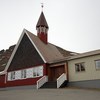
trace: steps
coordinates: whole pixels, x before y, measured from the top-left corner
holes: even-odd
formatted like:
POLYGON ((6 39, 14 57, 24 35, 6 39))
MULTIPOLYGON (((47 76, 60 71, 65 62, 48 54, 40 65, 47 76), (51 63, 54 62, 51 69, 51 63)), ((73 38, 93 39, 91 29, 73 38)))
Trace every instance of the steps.
POLYGON ((61 88, 67 87, 68 83, 68 81, 66 79, 64 82, 60 87, 61 88))
POLYGON ((56 81, 54 82, 47 82, 40 88, 57 88, 57 82, 56 81))

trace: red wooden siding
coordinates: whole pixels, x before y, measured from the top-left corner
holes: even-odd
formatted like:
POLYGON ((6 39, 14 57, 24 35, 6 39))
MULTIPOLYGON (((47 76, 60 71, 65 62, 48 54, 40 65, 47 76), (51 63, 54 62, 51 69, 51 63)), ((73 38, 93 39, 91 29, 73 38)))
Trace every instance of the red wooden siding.
POLYGON ((5 86, 5 75, 0 75, 0 88, 4 88, 5 86))
MULTIPOLYGON (((7 81, 6 86, 8 87, 19 86, 32 85, 36 85, 36 82, 42 77, 38 77, 34 78, 30 78, 17 80, 9 81, 7 81)), ((43 76, 46 75, 47 75, 46 63, 45 65, 44 63, 43 68, 43 76)), ((38 66, 37 65, 37 67, 38 67, 38 66)))
POLYGON ((37 81, 38 80, 42 77, 37 77, 39 78, 31 78, 19 80, 11 81, 7 81, 7 86, 6 84, 7 87, 20 86, 31 85, 35 85, 37 81))

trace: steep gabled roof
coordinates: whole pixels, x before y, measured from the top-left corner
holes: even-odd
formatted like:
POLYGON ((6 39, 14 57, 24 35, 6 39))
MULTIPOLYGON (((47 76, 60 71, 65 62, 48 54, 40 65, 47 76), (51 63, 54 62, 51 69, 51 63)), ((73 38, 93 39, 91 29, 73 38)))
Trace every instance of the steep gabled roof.
POLYGON ((0 72, 0 74, 2 74, 6 73, 7 70, 10 65, 11 62, 18 48, 20 43, 21 43, 21 41, 23 38, 24 34, 26 34, 33 45, 41 57, 45 63, 51 63, 52 61, 52 63, 56 61, 59 61, 63 59, 67 56, 71 56, 71 53, 73 52, 67 51, 50 43, 46 44, 43 42, 35 35, 25 29, 24 29, 21 35, 17 44, 14 49, 12 54, 10 58, 4 71, 2 72, 0 72))
POLYGON ((26 30, 27 33, 29 37, 35 45, 36 46, 38 50, 41 54, 45 60, 47 64, 49 62, 50 62, 54 60, 61 59, 65 58, 64 57, 59 51, 56 46, 51 44, 51 43, 46 44, 42 42, 39 38, 30 32, 26 30))
POLYGON ((46 20, 43 12, 41 12, 41 14, 37 23, 36 28, 41 26, 45 26, 46 28, 50 28, 49 27, 46 20))

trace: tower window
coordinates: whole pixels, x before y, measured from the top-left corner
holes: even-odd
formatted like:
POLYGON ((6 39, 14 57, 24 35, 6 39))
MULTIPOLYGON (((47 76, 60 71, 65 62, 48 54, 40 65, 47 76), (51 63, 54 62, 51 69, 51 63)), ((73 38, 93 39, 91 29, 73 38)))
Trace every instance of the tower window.
POLYGON ((37 33, 40 33, 40 28, 37 28, 37 33))
POLYGON ((44 32, 44 28, 42 26, 41 31, 42 32, 44 32))

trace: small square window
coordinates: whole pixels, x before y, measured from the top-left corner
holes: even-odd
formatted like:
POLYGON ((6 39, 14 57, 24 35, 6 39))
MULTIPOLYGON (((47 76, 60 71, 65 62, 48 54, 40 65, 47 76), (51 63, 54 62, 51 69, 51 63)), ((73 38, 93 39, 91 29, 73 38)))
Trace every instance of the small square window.
POLYGON ((75 68, 76 72, 80 72, 85 71, 85 67, 84 63, 77 63, 76 65, 75 63, 75 68))
POLYGON ((96 66, 96 69, 100 69, 100 60, 96 60, 95 62, 96 66))

